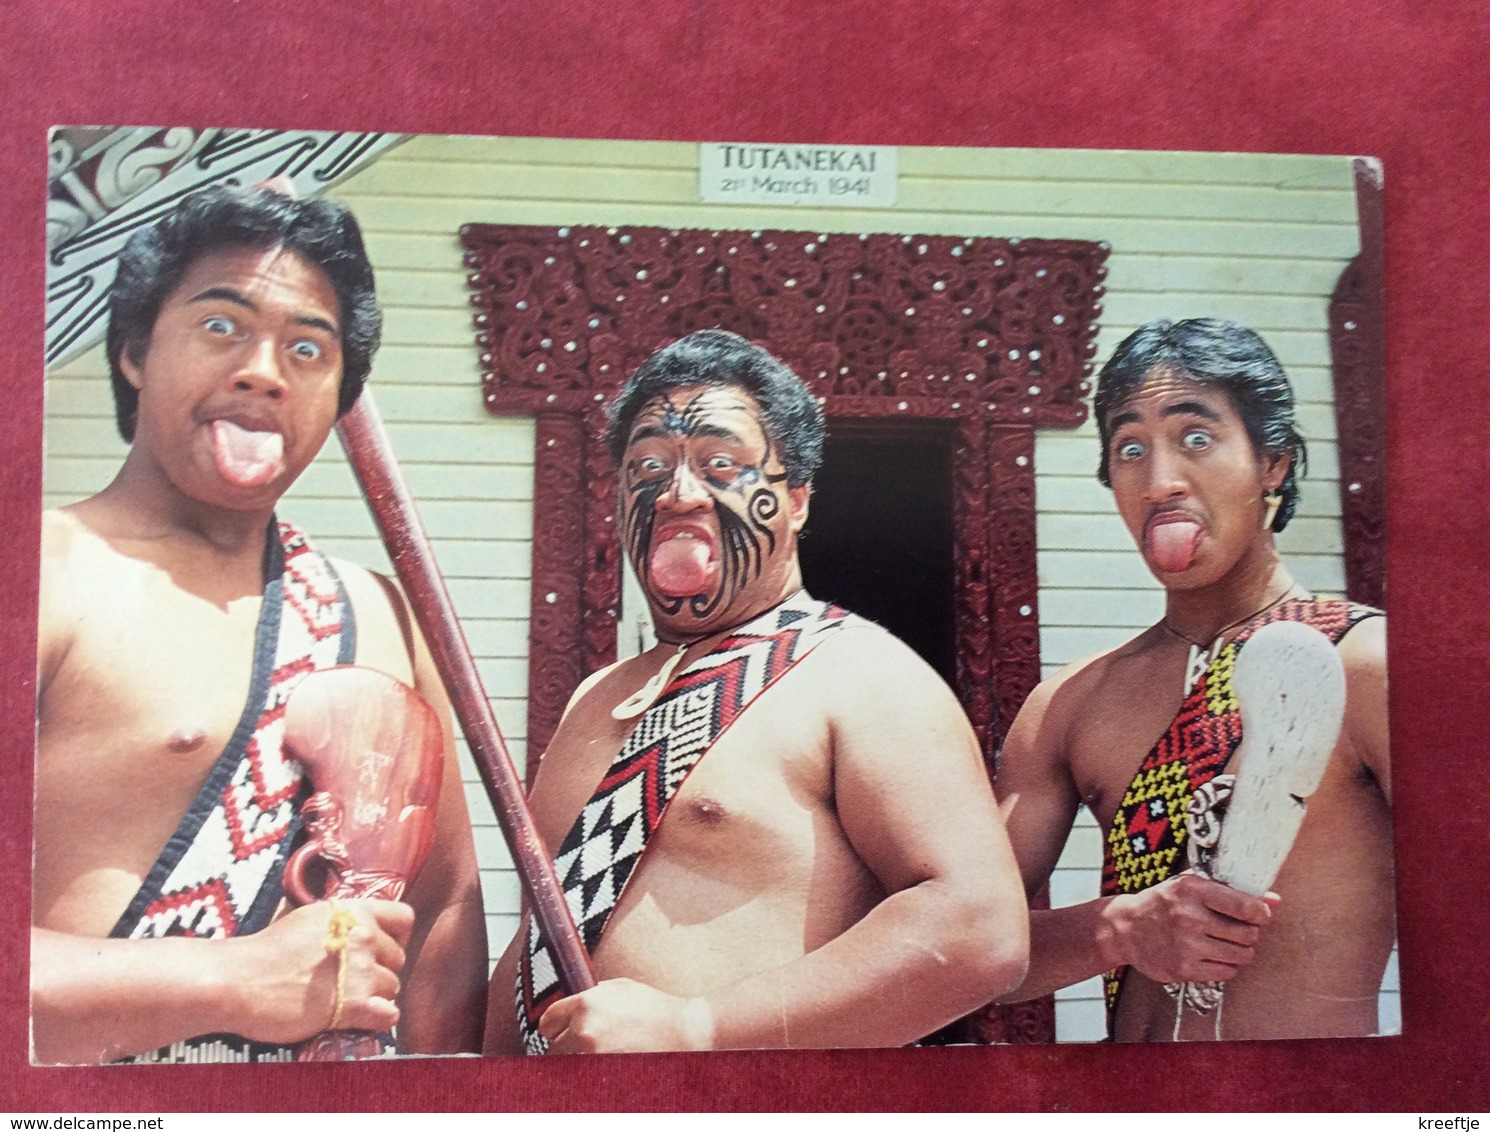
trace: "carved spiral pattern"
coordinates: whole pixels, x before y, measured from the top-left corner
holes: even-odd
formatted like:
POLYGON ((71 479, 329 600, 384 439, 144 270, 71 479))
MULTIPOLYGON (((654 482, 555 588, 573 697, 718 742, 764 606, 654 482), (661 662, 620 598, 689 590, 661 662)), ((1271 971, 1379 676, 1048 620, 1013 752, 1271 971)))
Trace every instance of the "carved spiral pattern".
POLYGON ((1091 363, 1106 247, 1085 241, 727 231, 672 231, 654 228, 541 228, 470 224, 463 229, 490 408, 494 411, 537 412, 546 407, 576 409, 597 391, 604 399, 656 347, 701 327, 721 327, 766 343, 823 397, 909 397, 947 404, 979 404, 998 421, 1053 427, 1073 427, 1086 417, 1080 386, 1091 363))

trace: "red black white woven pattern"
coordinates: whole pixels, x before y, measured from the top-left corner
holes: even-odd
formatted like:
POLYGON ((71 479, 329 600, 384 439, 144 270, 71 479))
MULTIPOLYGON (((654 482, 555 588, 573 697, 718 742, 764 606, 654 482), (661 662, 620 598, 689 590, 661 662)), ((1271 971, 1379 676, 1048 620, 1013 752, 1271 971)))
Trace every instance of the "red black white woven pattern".
MULTIPOLYGON (((278 523, 270 543, 249 697, 238 725, 203 786, 111 935, 117 938, 158 938, 170 936, 223 939, 260 930, 271 921, 281 898, 280 877, 298 821, 304 771, 283 750, 283 709, 292 691, 309 672, 351 661, 355 646, 351 612, 342 585, 329 563, 290 524, 278 523)), ((214 1060, 279 1060, 278 1046, 254 1056, 242 1039, 232 1039, 214 1060)), ((135 1060, 166 1061, 204 1060, 199 1047, 204 1037, 135 1060)))

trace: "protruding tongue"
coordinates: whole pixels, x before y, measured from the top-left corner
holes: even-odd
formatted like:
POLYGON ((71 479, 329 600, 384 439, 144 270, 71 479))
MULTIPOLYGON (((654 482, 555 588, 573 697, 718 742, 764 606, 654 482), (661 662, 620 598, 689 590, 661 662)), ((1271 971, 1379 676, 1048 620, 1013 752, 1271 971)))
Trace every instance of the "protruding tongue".
POLYGON ((1178 573, 1187 570, 1193 564, 1201 530, 1199 525, 1192 521, 1184 520, 1159 523, 1149 527, 1148 538, 1151 554, 1155 564, 1161 570, 1168 573, 1178 573))
POLYGON ((717 568, 711 560, 709 544, 705 540, 688 537, 674 537, 655 544, 652 550, 649 566, 650 577, 657 588, 670 597, 692 596, 706 591, 712 581, 717 568))
POLYGON ((239 487, 255 487, 271 481, 281 471, 283 456, 283 437, 279 432, 250 430, 225 420, 216 420, 212 425, 213 454, 217 469, 224 479, 239 487))

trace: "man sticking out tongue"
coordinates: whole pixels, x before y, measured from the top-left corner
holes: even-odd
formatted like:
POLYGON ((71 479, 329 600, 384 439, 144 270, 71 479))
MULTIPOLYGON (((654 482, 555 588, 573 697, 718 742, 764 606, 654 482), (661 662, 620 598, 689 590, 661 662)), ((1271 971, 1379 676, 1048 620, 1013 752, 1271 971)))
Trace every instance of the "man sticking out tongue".
POLYGON ((1147 545, 1154 564, 1161 572, 1177 574, 1188 570, 1194 563, 1201 532, 1199 524, 1183 512, 1168 512, 1157 515, 1150 521, 1147 531, 1147 545))
POLYGON ((428 1054, 475 1049, 484 1013, 485 933, 474 853, 443 692, 417 633, 405 640, 406 611, 392 584, 349 562, 331 562, 276 513, 282 497, 362 390, 380 333, 373 274, 355 219, 333 201, 296 201, 264 188, 218 187, 191 194, 131 238, 121 255, 111 297, 107 348, 119 431, 131 448, 114 480, 99 493, 43 516, 31 974, 33 1058, 45 1063, 259 1061, 295 1058, 298 1044, 330 1028, 393 1033, 398 1050, 428 1054), (282 881, 309 792, 303 766, 284 741, 286 702, 309 672, 355 662, 412 687, 443 719, 444 769, 433 850, 403 899, 292 905, 282 881))
MULTIPOLYGON (((1001 752, 997 786, 1028 893, 1047 882, 1083 802, 1106 830, 1101 899, 1032 914, 1032 965, 1017 1001, 1103 974, 1110 1034, 1119 1041, 1362 1035, 1376 1031, 1378 992, 1394 936, 1383 616, 1361 605, 1313 598, 1293 580, 1274 542, 1295 511, 1305 446, 1295 427, 1293 391, 1275 356, 1258 335, 1233 323, 1199 319, 1145 324, 1122 342, 1100 373, 1094 408, 1103 447, 1098 474, 1166 599, 1163 619, 1124 645, 1072 664, 1040 685, 1021 709, 1001 752), (1249 762, 1241 716, 1254 720, 1253 737, 1289 732, 1290 711, 1312 698, 1310 686, 1287 687, 1273 703, 1243 703, 1231 673, 1268 661, 1268 634, 1245 656, 1254 632, 1280 619, 1309 625, 1335 645, 1346 674, 1349 699, 1339 737, 1323 731, 1325 775, 1309 798, 1281 797, 1276 813, 1306 812, 1270 894, 1253 895, 1209 879, 1211 852, 1227 835, 1227 804, 1238 761, 1249 762)), ((1231 832, 1244 842, 1263 843, 1269 834, 1237 822, 1231 832)))
POLYGON ((671 598, 684 597, 702 594, 713 585, 718 575, 719 567, 714 545, 708 534, 682 529, 655 540, 644 572, 661 593, 671 598))
POLYGON ((283 472, 284 447, 282 434, 272 429, 259 429, 244 427, 227 420, 218 420, 211 425, 215 461, 219 472, 228 482, 241 487, 257 487, 270 482, 283 472))
POLYGON ((821 409, 795 374, 764 350, 724 331, 701 331, 659 350, 638 369, 610 407, 609 446, 618 471, 620 532, 647 601, 659 644, 595 674, 579 686, 540 765, 529 803, 566 887, 599 983, 583 994, 563 998, 542 935, 526 920, 492 976, 487 1051, 577 1052, 908 1044, 1013 987, 1026 961, 1026 907, 975 738, 950 691, 924 662, 888 633, 804 592, 796 550, 825 436, 821 409))

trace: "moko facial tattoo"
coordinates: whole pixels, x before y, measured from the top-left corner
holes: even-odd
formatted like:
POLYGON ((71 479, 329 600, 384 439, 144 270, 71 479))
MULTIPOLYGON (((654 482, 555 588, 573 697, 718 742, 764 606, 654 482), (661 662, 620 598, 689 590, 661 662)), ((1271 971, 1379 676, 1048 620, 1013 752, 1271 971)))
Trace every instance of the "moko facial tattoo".
POLYGON ((753 397, 733 386, 677 387, 648 402, 634 418, 622 462, 621 479, 623 529, 634 567, 659 623, 659 636, 688 639, 731 624, 733 613, 750 614, 754 584, 764 577, 774 601, 777 577, 783 583, 796 564, 787 474, 753 397))

